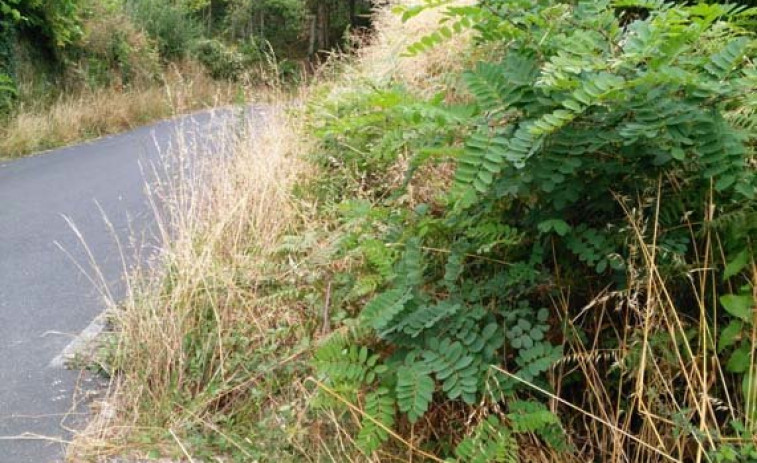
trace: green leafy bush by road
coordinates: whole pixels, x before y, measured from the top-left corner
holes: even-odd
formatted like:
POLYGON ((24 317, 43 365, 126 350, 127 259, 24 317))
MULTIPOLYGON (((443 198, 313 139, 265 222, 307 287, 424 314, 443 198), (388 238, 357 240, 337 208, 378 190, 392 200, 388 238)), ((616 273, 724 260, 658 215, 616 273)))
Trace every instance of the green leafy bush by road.
MULTIPOLYGON (((392 431, 416 439, 416 448, 465 461, 514 461, 529 434, 559 459, 610 458, 598 435, 585 435, 591 421, 571 407, 544 406, 556 397, 627 420, 610 423, 633 436, 653 432, 678 436, 669 443, 630 440, 621 452, 687 461, 704 455, 723 462, 734 447, 718 443, 721 435, 744 436, 756 430, 754 370, 754 247, 757 182, 754 163, 757 77, 754 34, 739 25, 757 11, 723 4, 672 5, 656 1, 580 1, 574 4, 548 1, 488 0, 474 6, 450 7, 438 31, 409 46, 407 54, 421 54, 470 29, 477 39, 474 62, 458 77, 467 93, 422 100, 398 86, 343 94, 312 110, 322 146, 314 158, 324 177, 308 185, 341 227, 339 259, 353 259, 362 270, 333 274, 335 299, 347 314, 344 330, 325 341, 314 364, 337 411, 344 400, 364 405, 358 441, 367 453, 386 448, 392 431), (711 404, 730 399, 728 420, 711 404), (423 185, 436 181, 444 185, 422 195, 423 185), (703 393, 713 398, 713 403, 696 402, 703 393), (651 403, 656 420, 644 415, 651 403), (591 358, 591 375, 582 359, 591 358)), ((400 10, 406 20, 439 2, 400 10)))

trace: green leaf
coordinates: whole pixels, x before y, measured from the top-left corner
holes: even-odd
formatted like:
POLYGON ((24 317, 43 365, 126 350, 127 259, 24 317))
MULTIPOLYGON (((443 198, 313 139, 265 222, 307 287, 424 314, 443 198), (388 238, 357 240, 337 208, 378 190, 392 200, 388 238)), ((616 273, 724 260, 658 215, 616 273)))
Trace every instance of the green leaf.
POLYGON ((540 222, 537 226, 538 230, 543 233, 547 233, 553 231, 560 236, 564 236, 571 230, 571 226, 563 220, 559 219, 551 219, 544 221, 540 222))
POLYGON ((518 444, 509 427, 504 425, 495 415, 489 415, 477 425, 472 434, 459 443, 455 450, 459 463, 515 463, 519 461, 518 454, 518 444))
POLYGON ((720 297, 720 302, 729 314, 744 321, 751 322, 753 315, 754 298, 750 295, 742 295, 728 294, 720 297))
POLYGON ((740 320, 732 320, 721 332, 718 341, 718 352, 720 352, 736 343, 742 333, 743 327, 743 322, 740 320))
POLYGON ((725 281, 741 272, 747 265, 749 263, 750 257, 748 250, 744 249, 726 265, 724 272, 723 279, 725 281))
POLYGON ((757 417, 757 368, 755 368, 745 374, 742 380, 742 390, 743 398, 746 409, 746 414, 753 423, 757 417))
POLYGON ((366 452, 370 453, 378 449, 380 445, 388 439, 389 435, 386 429, 393 429, 395 418, 395 402, 388 389, 382 387, 373 392, 366 395, 365 402, 364 413, 368 416, 364 416, 361 423, 361 429, 357 441, 361 448, 366 452))
POLYGON ((716 53, 710 58, 710 62, 704 68, 715 77, 721 79, 726 77, 728 73, 732 71, 743 57, 750 45, 750 39, 747 37, 738 37, 729 42, 723 49, 716 53))
POLYGON ((368 303, 361 314, 362 321, 378 331, 384 330, 392 321, 396 315, 404 309, 405 305, 412 297, 410 290, 403 288, 396 288, 380 294, 368 303))
POLYGON ((400 410, 408 415, 409 420, 414 423, 424 415, 428 408, 432 400, 435 384, 433 380, 423 365, 416 364, 411 366, 404 366, 399 368, 397 372, 397 381, 396 390, 397 402, 400 410))
POLYGON ((727 362, 726 367, 727 371, 734 373, 743 373, 750 367, 750 347, 744 342, 739 348, 732 353, 727 362))
POLYGON ((521 368, 518 372, 518 376, 529 383, 541 374, 549 369, 553 363, 559 360, 562 356, 562 346, 554 346, 544 341, 539 341, 528 347, 521 349, 516 358, 516 362, 521 368))
POLYGON ((404 333, 414 338, 418 336, 426 330, 432 329, 437 322, 458 312, 461 308, 460 304, 453 303, 449 301, 442 301, 434 305, 422 306, 406 315, 392 328, 381 333, 382 336, 396 330, 404 333))

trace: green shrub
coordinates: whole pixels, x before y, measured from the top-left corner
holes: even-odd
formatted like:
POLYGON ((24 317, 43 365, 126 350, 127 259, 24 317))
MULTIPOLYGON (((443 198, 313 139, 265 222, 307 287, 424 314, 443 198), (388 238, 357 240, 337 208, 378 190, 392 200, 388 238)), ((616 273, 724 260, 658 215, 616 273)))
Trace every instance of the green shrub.
POLYGON ((220 41, 215 39, 205 39, 197 42, 194 47, 194 55, 205 67, 213 78, 220 79, 236 79, 245 71, 245 56, 237 51, 230 48, 225 45, 220 41))
MULTIPOLYGON (((414 101, 398 91, 380 90, 336 103, 319 121, 324 150, 315 158, 329 179, 316 184, 319 199, 338 204, 339 217, 346 231, 340 257, 360 255, 364 263, 361 277, 339 276, 347 285, 334 294, 350 294, 370 278, 369 290, 334 299, 348 306, 380 288, 350 324, 353 334, 333 336, 316 357, 316 366, 326 384, 347 398, 364 397, 367 412, 359 439, 366 451, 375 451, 389 436, 375 421, 399 430, 397 423, 418 423, 451 407, 482 407, 475 415, 499 414, 509 424, 507 437, 518 429, 511 406, 524 398, 531 422, 524 427, 558 452, 570 451, 559 420, 531 398, 534 388, 552 390, 548 373, 572 339, 599 339, 601 349, 618 347, 612 332, 585 332, 558 321, 576 317, 605 291, 627 294, 640 271, 660 276, 672 304, 684 319, 700 319, 688 272, 701 267, 701 251, 711 233, 719 233, 724 259, 713 264, 726 282, 703 289, 707 301, 726 293, 726 314, 716 315, 723 324, 752 309, 754 291, 746 274, 753 259, 757 181, 754 165, 756 71, 753 60, 757 46, 753 36, 733 24, 755 13, 738 7, 717 5, 673 6, 655 1, 580 1, 576 4, 511 0, 491 0, 477 6, 451 8, 438 31, 410 46, 407 53, 418 54, 471 27, 488 58, 460 76, 469 91, 470 102, 450 106, 441 98, 428 102, 414 101), (439 161, 457 164, 450 186, 419 205, 408 199, 406 187, 423 167, 439 161), (654 242, 654 269, 640 265, 639 247, 654 242), (402 184, 388 181, 399 162, 410 167, 402 184), (568 313, 557 315, 551 307, 569 292, 568 313), (737 276, 743 292, 731 295, 729 280, 737 276), (638 9, 644 14, 626 15, 628 8, 638 9)), ((740 419, 755 423, 749 407, 754 384, 737 380, 716 392, 744 398, 740 419)), ((743 339, 741 346, 723 345, 724 358, 750 346, 746 323, 732 339, 743 339)), ((449 436, 431 444, 447 455, 459 437, 436 430, 428 434, 449 436)), ((653 412, 673 423, 681 423, 678 408, 661 406, 653 412)), ((660 350, 684 349, 675 337, 657 342, 660 350)), ((509 438, 506 449, 491 443, 476 444, 512 455, 516 440, 509 438)), ((578 391, 584 391, 578 374, 566 379, 578 391)), ((749 355, 739 368, 728 370, 741 375, 750 368, 749 355)), ((463 446, 456 452, 464 460, 477 452, 463 446)), ((425 9, 425 5, 404 10, 408 19, 425 9)), ((686 398, 688 389, 679 388, 671 393, 686 398)), ((688 423, 669 432, 687 433, 688 423)), ((466 441, 484 439, 478 430, 466 441)), ((714 312, 699 320, 708 325, 714 312)), ((690 342, 706 347, 705 338, 690 342)), ((490 430, 502 425, 488 421, 490 430)))
POLYGON ((261 61, 265 59, 265 52, 263 44, 258 40, 253 37, 250 37, 239 44, 238 51, 243 57, 244 63, 248 66, 261 61))
POLYGON ((186 57, 190 51, 194 41, 202 36, 202 27, 183 5, 169 0, 127 0, 127 8, 134 18, 135 23, 143 27, 150 37, 156 41, 161 58, 168 60, 172 60, 186 57))
POLYGON ((17 90, 15 82, 9 75, 0 73, 0 114, 8 111, 12 106, 14 101, 17 96, 17 90))
POLYGON ((278 79, 282 82, 293 84, 298 83, 302 76, 302 69, 299 62, 284 59, 277 62, 278 72, 278 79))
POLYGON ((83 4, 82 0, 31 1, 27 0, 16 1, 0 0, 0 21, 6 25, 14 25, 23 32, 33 36, 51 50, 56 51, 79 39, 82 34, 80 18, 83 4))
POLYGON ((16 38, 15 29, 11 23, 0 21, 0 71, 8 75, 15 76, 16 60, 14 50, 16 38))
POLYGON ((0 20, 0 113, 7 111, 11 107, 17 93, 15 77, 16 75, 16 58, 14 50, 15 44, 15 30, 10 23, 0 20))

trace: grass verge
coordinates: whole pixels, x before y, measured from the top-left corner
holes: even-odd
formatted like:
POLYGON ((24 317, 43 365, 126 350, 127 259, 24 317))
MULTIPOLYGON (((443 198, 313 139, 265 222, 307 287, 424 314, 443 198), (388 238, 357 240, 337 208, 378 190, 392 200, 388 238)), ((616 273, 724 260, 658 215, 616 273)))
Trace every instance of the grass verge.
POLYGON ((113 453, 158 454, 179 457, 189 448, 197 459, 224 452, 244 459, 253 458, 249 437, 267 429, 279 429, 278 412, 282 395, 269 393, 290 388, 288 376, 298 363, 298 345, 306 336, 310 323, 305 310, 296 310, 264 296, 272 280, 288 277, 264 265, 275 251, 279 238, 292 225, 296 210, 288 195, 298 170, 298 153, 302 148, 295 120, 285 116, 283 107, 271 106, 263 118, 250 120, 244 135, 229 135, 225 141, 233 145, 234 156, 223 161, 193 158, 189 147, 181 143, 169 154, 170 160, 158 168, 164 180, 151 189, 162 241, 158 264, 130 276, 128 298, 113 304, 112 320, 118 334, 109 347, 105 368, 114 375, 109 402, 115 413, 99 415, 71 451, 76 454, 96 455, 113 453))
POLYGON ((242 84, 211 79, 198 65, 187 64, 181 70, 175 68, 164 76, 162 84, 148 84, 128 89, 108 87, 91 90, 82 90, 75 94, 67 94, 51 102, 38 105, 30 104, 20 106, 7 116, 0 130, 0 159, 17 157, 43 150, 69 145, 89 139, 120 132, 161 119, 195 110, 244 101, 252 92, 242 84))

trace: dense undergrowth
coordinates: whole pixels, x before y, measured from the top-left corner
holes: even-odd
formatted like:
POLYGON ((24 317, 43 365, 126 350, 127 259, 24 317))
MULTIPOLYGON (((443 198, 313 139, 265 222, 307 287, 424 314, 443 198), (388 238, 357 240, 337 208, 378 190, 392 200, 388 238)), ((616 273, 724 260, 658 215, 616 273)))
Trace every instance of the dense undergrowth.
POLYGON ((299 0, 58 0, 51 2, 32 0, 2 0, 0 4, 0 157, 12 157, 122 130, 154 120, 196 109, 254 101, 272 87, 297 84, 316 67, 321 55, 344 43, 343 37, 348 29, 369 26, 355 18, 367 9, 363 1, 320 0, 311 2, 299 0), (321 14, 313 13, 321 3, 328 6, 321 14), (311 27, 314 17, 319 18, 318 27, 311 27))
MULTIPOLYGON (((342 411, 343 427, 355 426, 358 446, 367 452, 381 452, 387 441, 404 436, 407 455, 453 457, 463 461, 565 460, 586 461, 753 461, 756 401, 754 286, 755 187, 754 144, 755 39, 750 27, 755 11, 732 5, 676 6, 659 2, 543 2, 487 1, 475 6, 450 7, 439 29, 408 47, 406 55, 420 54, 471 27, 475 35, 474 57, 456 77, 460 85, 427 99, 403 87, 401 82, 339 95, 314 108, 315 127, 323 143, 314 158, 324 173, 309 185, 343 233, 335 255, 358 265, 330 276, 331 306, 340 308, 343 328, 329 337, 314 355, 324 403, 342 411), (360 425, 354 425, 355 413, 345 403, 361 409, 360 425)), ((406 20, 424 10, 418 6, 402 9, 406 20)))
POLYGON ((399 2, 396 18, 380 10, 376 35, 357 58, 336 64, 335 81, 320 83, 290 118, 273 118, 259 144, 244 136, 234 161, 214 168, 209 184, 170 187, 168 223, 179 235, 165 237, 164 269, 135 285, 130 298, 113 313, 118 334, 103 366, 114 378, 111 408, 82 436, 79 454, 91 457, 122 452, 202 459, 224 454, 232 461, 757 461, 757 344, 755 240, 757 229, 755 161, 755 9, 717 4, 680 5, 634 0, 572 2, 487 0, 478 3, 429 1, 419 6, 399 2))

